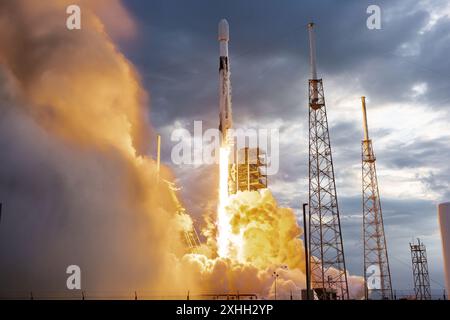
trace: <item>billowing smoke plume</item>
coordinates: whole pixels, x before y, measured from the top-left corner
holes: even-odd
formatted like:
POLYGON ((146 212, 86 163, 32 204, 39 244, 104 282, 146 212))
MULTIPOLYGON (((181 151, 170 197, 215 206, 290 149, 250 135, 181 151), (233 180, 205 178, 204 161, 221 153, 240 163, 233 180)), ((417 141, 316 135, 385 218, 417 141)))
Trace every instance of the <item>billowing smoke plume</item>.
MULTIPOLYGON (((104 293, 156 289, 165 269, 168 252, 176 253, 183 249, 178 238, 172 235, 180 232, 174 205, 167 187, 162 182, 157 186, 154 160, 145 156, 152 136, 147 123, 146 98, 134 69, 113 44, 96 13, 100 9, 117 10, 115 18, 118 23, 128 18, 119 16, 125 12, 118 2, 108 1, 108 8, 102 8, 103 1, 86 1, 82 3, 82 30, 70 31, 65 27, 66 7, 75 1, 27 1, 5 0, 0 3, 0 158, 0 200, 3 204, 3 216, 0 225, 0 274, 1 292, 10 296, 32 290, 38 295, 66 291, 66 266, 73 264, 81 266, 83 290, 100 291, 104 293)), ((169 173, 163 168, 163 177, 170 179, 169 173)))
POLYGON ((300 269, 304 270, 304 253, 302 241, 299 238, 302 232, 297 223, 293 210, 279 207, 269 190, 265 189, 258 192, 242 192, 232 196, 227 210, 231 216, 231 221, 232 233, 237 235, 237 242, 232 244, 233 248, 233 258, 238 261, 244 262, 248 262, 258 267, 263 268, 269 265, 285 266, 291 269, 300 269))
POLYGON ((299 237, 302 231, 298 226, 294 212, 290 209, 279 207, 269 190, 261 190, 257 192, 241 192, 230 197, 226 212, 230 215, 232 239, 229 257, 208 259, 203 255, 186 255, 182 260, 183 268, 193 273, 192 279, 198 278, 202 280, 202 290, 208 293, 238 293, 252 293, 264 298, 274 297, 274 273, 277 275, 278 298, 290 298, 291 292, 299 299, 300 290, 305 287, 303 245, 299 237))
MULTIPOLYGON (((292 209, 279 207, 276 201, 269 190, 239 192, 231 196, 226 210, 230 217, 231 225, 231 232, 230 255, 224 258, 214 256, 215 251, 201 250, 201 254, 191 254, 185 255, 177 266, 179 271, 184 270, 184 285, 188 287, 200 283, 199 289, 203 294, 232 293, 247 293, 255 294, 260 298, 274 298, 275 292, 275 276, 277 280, 277 299, 300 298, 300 291, 305 288, 305 265, 303 243, 299 238, 304 231, 298 226, 295 214, 292 209), (191 278, 193 283, 188 283, 191 278)), ((356 299, 363 297, 363 283, 360 277, 350 276, 349 280, 350 296, 356 299)), ((214 232, 215 226, 210 226, 211 230, 206 230, 211 239, 215 239, 214 232)), ((211 240, 207 249, 216 248, 211 240)))

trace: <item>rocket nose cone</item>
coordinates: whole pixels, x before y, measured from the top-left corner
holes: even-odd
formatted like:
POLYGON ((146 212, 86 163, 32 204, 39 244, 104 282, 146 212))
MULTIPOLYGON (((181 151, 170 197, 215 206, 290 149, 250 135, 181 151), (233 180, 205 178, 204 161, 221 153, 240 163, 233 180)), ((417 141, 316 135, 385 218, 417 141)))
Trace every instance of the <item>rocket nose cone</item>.
POLYGON ((219 41, 229 41, 229 25, 226 19, 222 19, 219 23, 218 38, 219 41))

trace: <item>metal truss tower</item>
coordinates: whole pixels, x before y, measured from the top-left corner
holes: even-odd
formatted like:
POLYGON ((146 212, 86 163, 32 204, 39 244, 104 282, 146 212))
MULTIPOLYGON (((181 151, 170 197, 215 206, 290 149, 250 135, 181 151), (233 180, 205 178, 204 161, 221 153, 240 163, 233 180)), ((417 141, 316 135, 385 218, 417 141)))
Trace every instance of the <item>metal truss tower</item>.
POLYGON ((315 42, 313 30, 314 24, 310 22, 308 26, 310 46, 310 59, 312 76, 309 82, 309 240, 311 283, 311 287, 316 293, 319 299, 330 299, 334 297, 341 299, 349 299, 349 294, 339 213, 331 148, 322 79, 317 79, 315 48, 315 42))
POLYGON ((431 292, 426 251, 426 248, 424 244, 420 242, 420 239, 416 239, 418 240, 418 244, 410 244, 412 263, 413 274, 415 295, 417 300, 431 300, 431 292))
POLYGON ((362 97, 363 124, 364 132, 364 138, 362 141, 362 194, 363 216, 363 228, 364 262, 365 298, 372 299, 393 300, 393 295, 389 263, 384 228, 382 212, 376 170, 376 159, 373 151, 372 142, 369 138, 365 98, 366 97, 362 97))

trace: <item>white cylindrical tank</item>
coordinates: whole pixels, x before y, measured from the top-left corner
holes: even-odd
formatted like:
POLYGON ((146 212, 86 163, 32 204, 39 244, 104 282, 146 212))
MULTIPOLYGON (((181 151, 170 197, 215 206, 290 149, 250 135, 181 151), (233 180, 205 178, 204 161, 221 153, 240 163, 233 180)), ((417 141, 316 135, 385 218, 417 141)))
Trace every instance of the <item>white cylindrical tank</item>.
POLYGON ((438 204, 438 216, 441 236, 443 253, 444 270, 445 276, 445 280, 447 295, 447 300, 450 292, 450 202, 445 203, 438 204))

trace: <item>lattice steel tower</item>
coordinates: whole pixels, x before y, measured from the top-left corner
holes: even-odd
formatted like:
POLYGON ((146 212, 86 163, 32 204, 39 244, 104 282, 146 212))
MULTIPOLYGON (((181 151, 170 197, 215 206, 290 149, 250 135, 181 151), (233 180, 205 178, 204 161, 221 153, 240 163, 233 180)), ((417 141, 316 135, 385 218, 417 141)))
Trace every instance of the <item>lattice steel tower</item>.
POLYGON ((313 28, 314 23, 308 24, 310 50, 311 78, 309 82, 309 223, 311 286, 315 291, 320 299, 332 299, 335 295, 340 299, 348 299, 349 295, 342 237, 332 157, 322 79, 317 79, 315 43, 313 28))
POLYGON ((418 240, 418 244, 410 244, 412 262, 414 285, 415 294, 417 300, 431 300, 431 292, 429 275, 428 270, 427 256, 426 252, 426 248, 424 244, 420 242, 420 239, 416 239, 418 240))
POLYGON ((365 97, 361 97, 362 103, 363 118, 364 138, 362 141, 362 193, 363 215, 363 228, 364 262, 365 299, 374 299, 393 300, 393 295, 389 263, 384 228, 382 212, 376 170, 376 159, 373 150, 371 138, 369 138, 365 97))

